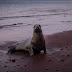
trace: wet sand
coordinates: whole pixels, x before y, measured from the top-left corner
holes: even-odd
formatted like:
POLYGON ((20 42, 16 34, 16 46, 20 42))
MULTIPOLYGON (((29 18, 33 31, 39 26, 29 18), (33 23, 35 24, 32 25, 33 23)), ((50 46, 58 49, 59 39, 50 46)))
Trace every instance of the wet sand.
POLYGON ((0 47, 0 72, 72 72, 72 31, 65 31, 63 32, 57 33, 46 36, 45 37, 46 45, 47 53, 45 54, 41 53, 37 55, 30 57, 29 57, 27 53, 23 52, 15 52, 14 54, 10 55, 6 55, 6 53, 8 49, 7 47, 17 42, 6 42, 5 44, 1 44, 0 47))

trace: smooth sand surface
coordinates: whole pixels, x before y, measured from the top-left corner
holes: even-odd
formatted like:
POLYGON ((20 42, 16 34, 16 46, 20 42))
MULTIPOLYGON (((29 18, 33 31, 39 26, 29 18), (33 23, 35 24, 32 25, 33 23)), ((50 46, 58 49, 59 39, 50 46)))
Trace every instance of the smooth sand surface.
POLYGON ((15 52, 14 54, 10 55, 6 55, 6 53, 8 50, 8 48, 7 47, 17 42, 6 42, 5 44, 1 44, 0 47, 0 72, 72 72, 72 31, 63 31, 65 32, 56 33, 51 35, 45 36, 46 45, 47 53, 45 54, 41 53, 31 57, 30 58, 26 52, 15 52))

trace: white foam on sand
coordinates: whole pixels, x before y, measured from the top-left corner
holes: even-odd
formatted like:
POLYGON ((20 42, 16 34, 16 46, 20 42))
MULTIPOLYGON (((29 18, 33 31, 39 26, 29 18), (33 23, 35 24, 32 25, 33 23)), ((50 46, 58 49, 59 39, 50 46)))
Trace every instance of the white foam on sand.
POLYGON ((0 53, 2 53, 6 54, 7 52, 8 51, 0 50, 0 53))

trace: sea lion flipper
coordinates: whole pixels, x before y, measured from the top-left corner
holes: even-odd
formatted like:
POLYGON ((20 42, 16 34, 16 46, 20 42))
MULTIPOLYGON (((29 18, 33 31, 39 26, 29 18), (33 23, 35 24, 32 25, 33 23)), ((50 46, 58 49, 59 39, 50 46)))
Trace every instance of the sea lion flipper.
POLYGON ((16 49, 16 46, 14 45, 12 46, 7 47, 9 48, 8 52, 5 54, 9 55, 13 53, 16 49))
POLYGON ((29 55, 32 56, 34 55, 33 48, 32 50, 32 45, 30 45, 25 48, 29 51, 29 55))
POLYGON ((46 53, 46 51, 45 40, 44 41, 44 53, 46 53))
POLYGON ((46 49, 44 49, 44 53, 46 53, 46 49))
POLYGON ((5 54, 8 55, 12 54, 11 51, 9 51, 5 54))
POLYGON ((46 53, 46 47, 44 47, 44 53, 46 53))

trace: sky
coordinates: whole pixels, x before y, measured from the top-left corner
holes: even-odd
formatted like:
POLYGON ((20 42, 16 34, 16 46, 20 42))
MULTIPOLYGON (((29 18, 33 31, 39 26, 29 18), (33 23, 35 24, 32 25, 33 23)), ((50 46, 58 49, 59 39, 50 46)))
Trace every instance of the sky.
POLYGON ((72 2, 72 0, 0 0, 0 4, 3 3, 16 3, 14 2, 18 3, 17 2, 19 3, 28 2, 26 1, 31 2, 42 2, 40 1, 45 2, 46 1, 55 2, 53 1, 60 2, 72 2))
POLYGON ((0 0, 1 1, 5 2, 8 1, 72 1, 72 0, 0 0))

